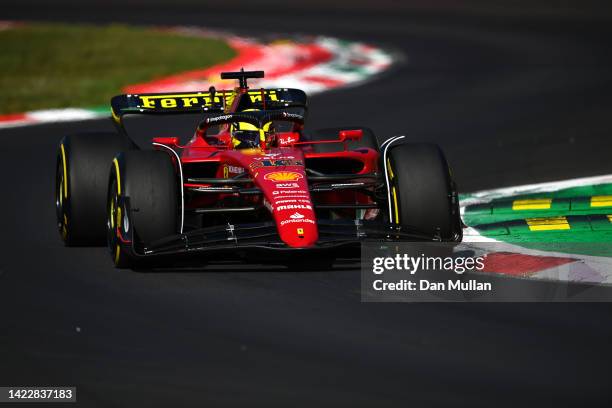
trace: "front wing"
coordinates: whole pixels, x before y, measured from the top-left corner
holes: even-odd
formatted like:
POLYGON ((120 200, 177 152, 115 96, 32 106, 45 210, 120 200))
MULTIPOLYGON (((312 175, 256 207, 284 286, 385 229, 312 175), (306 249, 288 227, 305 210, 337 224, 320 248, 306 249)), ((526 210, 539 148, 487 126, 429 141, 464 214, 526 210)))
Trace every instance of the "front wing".
MULTIPOLYGON (((367 241, 385 242, 404 241, 412 241, 431 242, 440 241, 439 237, 426 234, 395 224, 388 224, 374 221, 356 220, 318 220, 319 239, 314 246, 307 248, 293 248, 284 243, 279 236, 274 221, 244 224, 231 224, 208 227, 170 236, 145 245, 139 243, 134 237, 134 228, 119 232, 121 249, 128 252, 135 258, 147 258, 159 256, 178 255, 245 250, 284 251, 325 251, 348 246, 358 246, 360 242, 367 241)), ((129 200, 125 200, 124 204, 130 215, 129 200)))

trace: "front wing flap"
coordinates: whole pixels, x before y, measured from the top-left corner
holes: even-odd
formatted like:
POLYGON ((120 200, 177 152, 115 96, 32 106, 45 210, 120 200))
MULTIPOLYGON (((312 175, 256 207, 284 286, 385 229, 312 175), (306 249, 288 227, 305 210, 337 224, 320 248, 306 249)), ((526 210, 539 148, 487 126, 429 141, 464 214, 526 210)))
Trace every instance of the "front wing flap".
POLYGON ((234 249, 254 249, 278 251, 301 251, 331 249, 344 246, 357 244, 363 241, 391 242, 396 241, 439 241, 438 237, 417 232, 395 224, 386 224, 374 221, 348 220, 318 220, 319 238, 315 246, 302 249, 291 248, 281 241, 274 222, 266 222, 234 225, 230 224, 199 229, 161 239, 144 246, 140 246, 132 241, 131 246, 134 255, 141 257, 188 254, 229 250, 234 249))

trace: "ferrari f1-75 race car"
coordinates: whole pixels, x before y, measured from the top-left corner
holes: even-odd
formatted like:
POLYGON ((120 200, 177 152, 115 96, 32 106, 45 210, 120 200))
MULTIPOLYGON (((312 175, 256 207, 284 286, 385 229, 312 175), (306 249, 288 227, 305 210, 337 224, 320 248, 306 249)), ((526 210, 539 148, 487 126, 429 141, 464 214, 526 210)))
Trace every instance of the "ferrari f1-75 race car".
POLYGON ((68 246, 107 244, 116 267, 132 267, 144 261, 187 255, 202 259, 210 258, 212 252, 238 254, 259 250, 286 254, 321 253, 331 257, 341 247, 354 246, 364 240, 387 241, 460 241, 463 233, 456 190, 445 156, 436 145, 406 143, 404 136, 391 137, 380 145, 370 129, 358 127, 347 127, 306 132, 304 126, 307 104, 306 93, 297 89, 249 89, 247 79, 264 77, 262 71, 221 73, 222 79, 237 79, 240 83, 234 90, 217 90, 212 87, 206 92, 119 95, 111 99, 112 115, 117 131, 110 133, 85 133, 63 137, 58 150, 56 173, 56 201, 57 223, 62 238, 68 246), (140 149, 128 134, 123 121, 130 115, 178 115, 187 113, 198 114, 198 122, 190 140, 182 145, 179 137, 152 137, 152 149, 140 149))

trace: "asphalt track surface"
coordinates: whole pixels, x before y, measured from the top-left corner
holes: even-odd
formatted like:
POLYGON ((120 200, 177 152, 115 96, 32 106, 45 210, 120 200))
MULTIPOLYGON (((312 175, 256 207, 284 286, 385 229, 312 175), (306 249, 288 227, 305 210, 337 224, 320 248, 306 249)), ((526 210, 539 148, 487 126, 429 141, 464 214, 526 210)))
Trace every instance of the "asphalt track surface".
MULTIPOLYGON (((53 198, 55 148, 62 135, 74 131, 111 128, 107 120, 0 130, 1 170, 5 184, 1 205, 4 231, 0 236, 0 385, 76 385, 81 406, 223 406, 227 405, 320 406, 600 406, 611 397, 609 368, 612 361, 612 304, 360 304, 358 272, 349 265, 330 272, 289 272, 260 265, 214 267, 147 273, 114 270, 105 248, 63 248, 55 228, 53 198)), ((382 139, 400 133, 416 141, 437 141, 445 149, 462 191, 583 176, 611 173, 612 55, 609 51, 612 32, 608 10, 580 9, 580 13, 490 13, 399 9, 395 11, 361 8, 355 11, 294 11, 283 6, 263 12, 252 8, 232 13, 216 8, 156 6, 140 12, 137 7, 32 7, 23 4, 4 8, 2 18, 100 22, 119 21, 145 24, 197 24, 231 28, 243 33, 294 32, 330 35, 373 42, 395 49, 406 55, 405 63, 369 85, 316 96, 311 101, 310 127, 361 123, 372 127, 382 139)))

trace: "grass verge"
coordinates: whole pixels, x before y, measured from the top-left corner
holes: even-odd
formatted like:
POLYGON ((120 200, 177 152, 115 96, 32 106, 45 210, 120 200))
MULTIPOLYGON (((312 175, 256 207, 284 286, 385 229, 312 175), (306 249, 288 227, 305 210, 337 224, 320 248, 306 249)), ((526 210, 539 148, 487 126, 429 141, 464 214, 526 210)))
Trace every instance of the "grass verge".
POLYGON ((189 70, 204 68, 228 60, 234 56, 234 51, 221 40, 191 37, 149 29, 118 25, 105 26, 29 23, 0 31, 0 88, 2 92, 0 99, 0 114, 15 113, 40 109, 108 105, 111 97, 121 92, 121 87, 189 70))

